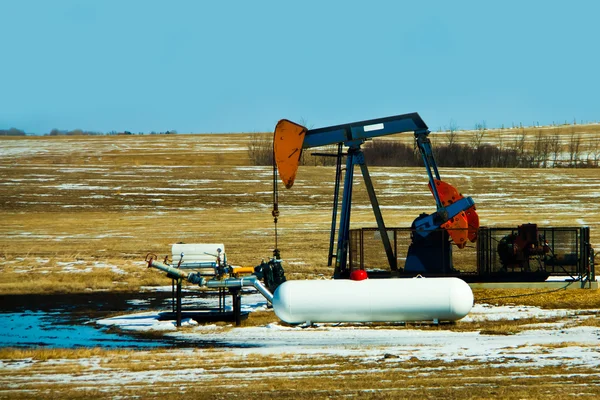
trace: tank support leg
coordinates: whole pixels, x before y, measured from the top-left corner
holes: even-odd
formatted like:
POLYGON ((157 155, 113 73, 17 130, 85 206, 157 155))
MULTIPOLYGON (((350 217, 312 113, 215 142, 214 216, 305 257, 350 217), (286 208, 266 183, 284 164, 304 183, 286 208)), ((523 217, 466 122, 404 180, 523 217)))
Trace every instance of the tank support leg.
POLYGON ((171 303, 172 307, 172 311, 174 314, 176 310, 176 306, 175 289, 175 279, 172 279, 172 296, 171 303))
POLYGON ((181 327, 181 322, 182 316, 181 318, 182 298, 182 280, 178 278, 177 283, 177 292, 176 296, 177 300, 176 311, 176 325, 177 327, 181 327))
POLYGON ((241 301, 240 288, 230 288, 230 292, 232 295, 233 310, 235 322, 236 327, 241 325, 241 301))

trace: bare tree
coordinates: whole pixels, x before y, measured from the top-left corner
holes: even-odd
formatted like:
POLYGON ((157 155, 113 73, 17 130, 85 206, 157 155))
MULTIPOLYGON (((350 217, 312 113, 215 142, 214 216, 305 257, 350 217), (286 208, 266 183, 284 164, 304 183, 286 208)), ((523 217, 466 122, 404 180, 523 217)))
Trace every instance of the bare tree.
POLYGON ((272 139, 268 135, 256 133, 252 135, 251 139, 248 144, 248 155, 250 159, 254 165, 272 165, 273 161, 273 146, 272 139))
POLYGON ((502 135, 499 137, 499 141, 497 147, 500 150, 497 162, 499 167, 504 167, 507 162, 507 152, 504 150, 507 150, 504 145, 504 141, 502 135))
POLYGON ((483 122, 477 123, 475 125, 475 130, 473 131, 472 140, 472 145, 475 149, 479 149, 480 148, 485 134, 487 130, 487 126, 485 121, 481 121, 483 122))
POLYGON ((600 166, 599 164, 600 160, 600 137, 595 137, 590 140, 590 149, 589 154, 592 158, 593 160, 593 165, 596 167, 600 166))
POLYGON ((451 120, 448 127, 446 127, 446 139, 449 147, 455 146, 457 137, 457 132, 459 128, 458 124, 453 120, 451 120))
POLYGON ((545 134, 539 129, 535 138, 533 150, 533 159, 536 167, 546 168, 548 165, 551 143, 551 138, 545 134))
POLYGON ((581 137, 579 133, 576 133, 573 127, 571 127, 571 131, 569 139, 568 147, 569 157, 569 162, 571 167, 576 167, 579 161, 581 153, 581 137))
MULTIPOLYGON (((525 130, 521 127, 520 129, 520 133, 516 136, 515 137, 514 142, 512 148, 515 152, 517 157, 517 159, 522 160, 524 164, 525 162, 525 150, 526 134, 525 130)), ((521 166, 525 166, 527 165, 523 165, 521 166)))
POLYGON ((552 155, 552 167, 556 167, 557 163, 562 151, 562 146, 558 132, 559 132, 560 128, 556 128, 554 133, 550 138, 550 146, 549 150, 551 155, 552 155))

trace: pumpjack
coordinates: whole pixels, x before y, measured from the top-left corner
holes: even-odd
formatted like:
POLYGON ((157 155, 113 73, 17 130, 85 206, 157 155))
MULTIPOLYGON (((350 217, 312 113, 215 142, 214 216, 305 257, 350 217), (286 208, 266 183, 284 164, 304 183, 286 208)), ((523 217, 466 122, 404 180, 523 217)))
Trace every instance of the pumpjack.
MULTIPOLYGON (((281 179, 287 189, 293 186, 303 150, 330 145, 337 145, 336 164, 336 173, 328 261, 330 267, 335 257, 334 278, 350 278, 350 271, 348 267, 348 250, 350 234, 350 223, 354 168, 357 164, 360 168, 392 275, 400 273, 383 218, 361 147, 368 139, 406 132, 413 132, 416 144, 423 160, 429 181, 428 185, 436 204, 436 210, 433 214, 419 216, 414 222, 413 256, 419 253, 418 245, 427 242, 427 237, 443 228, 458 248, 464 248, 468 241, 476 242, 479 225, 479 220, 474 201, 469 197, 465 197, 454 187, 441 179, 429 138, 430 131, 418 113, 405 114, 338 125, 310 130, 301 125, 285 119, 280 120, 275 127, 274 136, 274 163, 281 179), (339 224, 337 228, 337 245, 334 253, 334 248, 342 172, 342 158, 346 156, 345 174, 341 196, 341 208, 339 224), (343 146, 347 147, 346 153, 343 152, 343 146)), ((276 204, 273 213, 276 222, 278 212, 276 204)), ((426 248, 422 247, 421 254, 427 253, 426 248)))

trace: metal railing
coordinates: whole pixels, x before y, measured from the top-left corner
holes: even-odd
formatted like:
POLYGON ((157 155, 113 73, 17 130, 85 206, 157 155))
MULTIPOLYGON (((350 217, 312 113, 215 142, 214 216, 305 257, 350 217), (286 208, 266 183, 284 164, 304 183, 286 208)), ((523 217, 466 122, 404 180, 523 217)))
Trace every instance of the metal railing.
MULTIPOLYGON (((518 227, 481 227, 478 231, 478 239, 476 243, 470 244, 463 249, 452 248, 451 252, 446 250, 449 245, 448 236, 441 229, 434 232, 425 247, 425 260, 429 254, 436 260, 441 260, 435 265, 430 265, 432 270, 438 275, 478 275, 482 277, 505 273, 510 274, 524 274, 538 271, 546 273, 551 276, 567 276, 583 285, 595 280, 594 251, 590 243, 590 227, 537 227, 539 251, 528 251, 526 259, 514 256, 515 261, 507 261, 507 257, 500 257, 508 252, 520 252, 510 242, 518 233, 518 227)), ((349 265, 350 271, 357 269, 374 270, 390 270, 378 228, 362 228, 350 230, 349 253, 349 265)), ((416 234, 411 228, 387 228, 387 233, 400 270, 406 270, 409 249, 416 234)))

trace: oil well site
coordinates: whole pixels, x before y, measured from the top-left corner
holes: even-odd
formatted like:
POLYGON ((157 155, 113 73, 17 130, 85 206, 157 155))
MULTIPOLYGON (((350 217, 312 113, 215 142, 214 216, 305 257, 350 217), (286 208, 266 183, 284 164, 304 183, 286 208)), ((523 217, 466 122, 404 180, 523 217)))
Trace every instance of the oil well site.
POLYGON ((0 184, 2 220, 0 227, 0 319, 0 398, 158 396, 165 397, 320 398, 328 397, 395 398, 451 397, 554 398, 558 396, 597 396, 600 392, 600 294, 596 275, 600 242, 599 168, 600 128, 599 124, 433 132, 417 112, 311 129, 283 118, 270 133, 22 137, 0 137, 0 184), (458 149, 506 148, 529 158, 529 165, 467 167, 445 164, 443 150, 458 149), (377 161, 377 155, 398 147, 408 148, 417 165, 388 165, 377 161), (556 143, 554 154, 547 148, 538 159, 542 143, 556 143))

